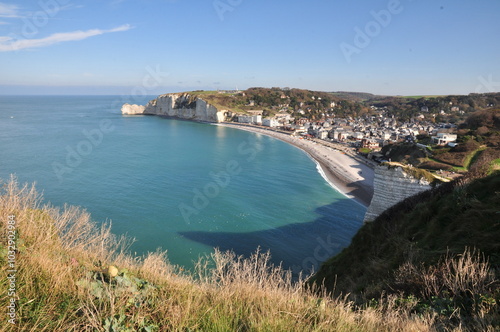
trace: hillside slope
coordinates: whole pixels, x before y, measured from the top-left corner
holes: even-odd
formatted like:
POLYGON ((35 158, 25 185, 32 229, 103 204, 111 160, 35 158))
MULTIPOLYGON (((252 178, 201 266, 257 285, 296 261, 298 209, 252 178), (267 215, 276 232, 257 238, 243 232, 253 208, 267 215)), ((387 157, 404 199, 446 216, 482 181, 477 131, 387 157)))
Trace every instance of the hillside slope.
MULTIPOLYGON (((471 303, 479 304, 474 298, 488 298, 496 307, 493 311, 497 310, 500 297, 498 274, 500 267, 500 199, 500 171, 483 178, 475 178, 472 174, 467 178, 444 184, 437 188, 411 197, 387 210, 373 222, 365 224, 354 237, 350 246, 323 264, 310 282, 325 285, 330 292, 348 294, 359 303, 367 303, 370 299, 393 293, 401 297, 416 297, 421 304, 440 309, 443 300, 449 301, 450 308, 458 307, 463 315, 471 314, 471 303), (482 255, 488 259, 491 269, 486 273, 494 280, 483 290, 485 294, 474 294, 462 295, 457 301, 457 293, 440 283, 435 290, 429 290, 429 280, 433 278, 439 281, 439 274, 447 265, 443 263, 447 258, 458 257, 477 257, 478 266, 486 262, 482 255)), ((500 324, 498 310, 493 316, 500 324)))

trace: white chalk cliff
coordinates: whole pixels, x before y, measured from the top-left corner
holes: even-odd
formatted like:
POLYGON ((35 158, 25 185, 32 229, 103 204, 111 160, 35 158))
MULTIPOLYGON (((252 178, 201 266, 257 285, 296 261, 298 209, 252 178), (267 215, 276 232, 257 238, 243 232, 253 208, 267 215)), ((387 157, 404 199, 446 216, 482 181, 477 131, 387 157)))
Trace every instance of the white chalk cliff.
MULTIPOLYGON (((148 102, 142 113, 132 113, 135 114, 141 114, 165 116, 195 121, 212 122, 221 122, 225 120, 224 111, 220 111, 215 107, 204 100, 196 96, 193 96, 187 93, 174 93, 162 95, 148 102)), ((132 114, 127 112, 140 109, 133 107, 139 105, 134 105, 126 106, 126 103, 122 108, 122 114, 132 114)))
POLYGON ((122 114, 129 115, 136 115, 143 114, 145 109, 145 106, 139 105, 132 105, 127 103, 123 105, 121 109, 122 114))
POLYGON ((418 179, 404 170, 404 168, 399 166, 394 166, 383 165, 376 167, 374 179, 374 194, 370 205, 368 208, 364 218, 364 222, 370 222, 374 220, 383 212, 390 207, 403 200, 409 197, 431 188, 430 183, 424 178, 418 179))

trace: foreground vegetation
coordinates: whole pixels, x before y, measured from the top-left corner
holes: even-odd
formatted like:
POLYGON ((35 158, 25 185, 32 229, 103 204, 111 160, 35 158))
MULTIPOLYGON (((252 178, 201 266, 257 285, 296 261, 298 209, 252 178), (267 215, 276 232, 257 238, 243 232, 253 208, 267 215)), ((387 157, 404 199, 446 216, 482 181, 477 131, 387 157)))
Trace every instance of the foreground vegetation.
POLYGON ((351 245, 325 263, 311 281, 323 285, 334 294, 347 294, 359 307, 379 306, 379 299, 397 297, 400 303, 410 304, 412 312, 419 314, 435 314, 435 327, 444 330, 458 329, 477 331, 498 331, 500 327, 500 241, 500 171, 485 177, 482 172, 489 173, 490 167, 484 167, 462 178, 409 198, 388 209, 373 222, 364 225, 353 238, 351 245))
MULTIPOLYGON (((0 246, 0 305, 6 309, 15 300, 14 316, 9 316, 5 310, 0 325, 0 331, 275 331, 423 331, 446 330, 463 331, 473 329, 493 331, 498 321, 498 281, 483 256, 468 251, 457 259, 452 254, 460 245, 451 246, 450 254, 437 268, 414 265, 409 261, 399 267, 395 275, 391 295, 383 294, 364 303, 344 297, 330 297, 322 287, 310 287, 304 280, 292 281, 291 274, 269 263, 269 254, 258 252, 248 259, 217 251, 198 263, 196 275, 185 275, 180 269, 169 264, 164 252, 151 253, 145 257, 137 258, 126 255, 127 240, 113 237, 108 226, 97 227, 85 211, 68 206, 61 210, 41 203, 41 198, 33 187, 20 187, 14 179, 3 185, 0 200, 1 235, 0 246), (454 307, 457 294, 461 294, 460 305, 473 296, 469 308, 472 322, 467 321, 454 307), (407 289, 417 289, 435 302, 424 302, 407 289), (13 228, 15 232, 15 254, 9 246, 13 228), (449 288, 461 281, 450 293, 449 288)), ((498 222, 489 229, 487 223, 499 209, 489 205, 483 212, 482 197, 460 193, 461 212, 466 212, 469 206, 481 208, 483 224, 474 227, 485 232, 478 245, 489 243, 491 247, 481 246, 498 268, 498 222)), ((368 271, 378 265, 373 280, 387 268, 381 260, 375 261, 369 250, 354 256, 347 250, 338 259, 351 262, 345 268, 353 268, 350 278, 361 278, 359 265, 366 264, 368 271)), ((494 183, 493 199, 498 201, 499 177, 487 179, 476 186, 494 183)), ((356 238, 365 237, 378 237, 374 229, 364 230, 356 238)), ((349 288, 340 274, 337 286, 349 288)), ((464 225, 462 230, 469 233, 472 226, 464 225)), ((399 253, 407 259, 406 246, 399 253)), ((432 226, 439 235, 442 231, 432 222, 432 226)), ((432 245, 433 239, 419 240, 432 245)), ((471 213, 464 213, 464 219, 471 218, 471 213)), ((434 244, 434 251, 445 252, 434 244)), ((451 211, 445 206, 442 216, 451 211)), ((461 239, 451 237, 449 244, 461 239)), ((413 232, 415 237, 420 237, 418 229, 413 232)), ((417 214, 428 213, 420 208, 417 214)), ((387 250, 378 247, 379 254, 387 250)), ((410 252, 424 255, 416 249, 410 252)))
POLYGON ((434 315, 415 315, 404 305, 392 298, 378 306, 356 309, 351 301, 329 298, 318 289, 306 290, 304 281, 292 282, 290 273, 269 264, 269 255, 257 252, 251 258, 243 259, 230 253, 217 252, 198 263, 197 275, 187 275, 168 263, 164 252, 152 253, 139 259, 125 255, 127 241, 113 236, 107 226, 97 227, 86 212, 74 207, 67 206, 63 210, 41 204, 41 198, 32 186, 19 187, 14 179, 3 185, 0 200, 1 235, 0 240, 0 305, 3 309, 0 331, 396 331, 433 331, 434 315), (12 304, 11 299, 15 301, 14 309, 6 312, 5 308, 12 304), (15 242, 15 253, 11 252, 9 240, 15 242))

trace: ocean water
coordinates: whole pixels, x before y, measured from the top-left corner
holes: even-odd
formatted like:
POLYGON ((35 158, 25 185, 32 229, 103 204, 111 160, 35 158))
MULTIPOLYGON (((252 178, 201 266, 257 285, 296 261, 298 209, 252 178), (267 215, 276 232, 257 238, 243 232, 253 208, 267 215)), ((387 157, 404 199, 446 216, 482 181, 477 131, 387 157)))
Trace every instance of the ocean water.
POLYGON ((281 141, 262 135, 220 126, 146 116, 121 116, 120 107, 126 102, 143 104, 156 96, 146 96, 132 100, 119 96, 0 96, 0 178, 7 179, 14 173, 22 184, 35 182, 45 201, 57 206, 68 204, 80 206, 90 212, 96 222, 112 222, 112 233, 125 234, 135 239, 130 252, 140 255, 159 249, 166 250, 171 263, 191 268, 198 257, 212 252, 215 247, 247 256, 257 249, 270 250, 273 261, 295 271, 317 269, 319 264, 345 247, 360 226, 366 209, 333 189, 319 173, 314 162, 302 151, 281 141))

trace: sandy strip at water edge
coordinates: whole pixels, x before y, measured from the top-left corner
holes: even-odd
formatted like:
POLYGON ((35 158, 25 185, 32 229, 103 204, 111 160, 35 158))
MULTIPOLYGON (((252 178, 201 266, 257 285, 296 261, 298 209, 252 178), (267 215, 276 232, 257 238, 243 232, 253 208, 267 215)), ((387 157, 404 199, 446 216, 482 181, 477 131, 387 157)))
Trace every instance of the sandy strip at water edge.
POLYGON ((360 161, 342 151, 311 140, 303 139, 284 133, 254 126, 229 123, 219 123, 215 125, 235 128, 265 135, 279 139, 296 147, 304 151, 317 163, 319 172, 331 186, 341 193, 366 207, 370 204, 371 199, 373 195, 373 186, 374 172, 373 168, 368 166, 360 161))

